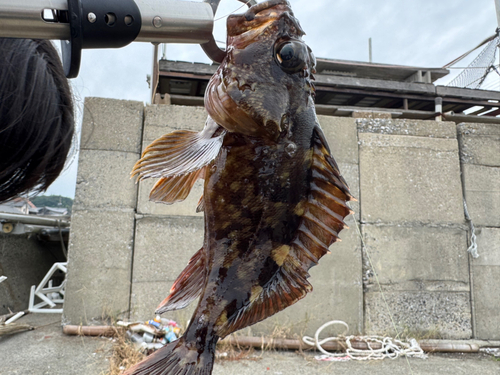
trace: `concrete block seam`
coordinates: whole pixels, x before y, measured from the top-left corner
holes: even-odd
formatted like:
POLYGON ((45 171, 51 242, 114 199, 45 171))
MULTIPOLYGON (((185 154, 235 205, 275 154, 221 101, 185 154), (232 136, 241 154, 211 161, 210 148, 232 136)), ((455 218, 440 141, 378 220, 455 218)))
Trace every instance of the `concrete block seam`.
POLYGON ((416 227, 417 228, 421 227, 426 228, 432 228, 455 229, 466 231, 469 229, 464 216, 463 224, 453 223, 448 223, 444 222, 442 223, 432 222, 410 221, 385 222, 379 221, 372 222, 364 220, 359 222, 361 226, 366 225, 374 226, 379 227, 391 227, 412 228, 416 227))
MULTIPOLYGON (((134 277, 134 261, 136 241, 137 229, 137 208, 139 204, 139 181, 137 178, 135 184, 137 191, 135 202, 135 206, 133 210, 134 214, 133 231, 131 248, 132 252, 131 255, 130 278, 130 282, 128 310, 128 318, 131 319, 132 309, 132 300, 134 277)), ((141 139, 139 144, 142 145, 143 141, 145 129, 146 107, 143 105, 141 113, 141 130, 140 135, 141 139)), ((140 157, 142 154, 142 146, 141 147, 141 152, 138 156, 140 157)))
POLYGON ((122 153, 133 154, 138 156, 139 159, 141 155, 141 153, 137 152, 123 150, 109 149, 95 148, 91 148, 81 147, 80 150, 89 151, 97 151, 114 152, 118 152, 122 153))
MULTIPOLYGON (((358 208, 359 212, 358 215, 353 217, 360 242, 361 257, 361 279, 360 277, 361 283, 359 322, 358 328, 360 333, 366 334, 366 321, 367 317, 366 312, 366 302, 364 296, 365 290, 365 277, 364 275, 365 263, 368 263, 366 258, 364 249, 365 245, 363 236, 363 227, 361 219, 362 217, 362 202, 361 179, 361 170, 360 166, 361 156, 361 143, 359 135, 360 132, 357 126, 356 137, 357 145, 358 173, 358 184, 357 188, 358 194, 358 208)), ((356 121, 356 127, 357 125, 357 119, 356 121)))
POLYGON ((96 212, 112 212, 131 213, 135 213, 135 208, 123 207, 110 206, 104 207, 89 207, 81 205, 74 205, 72 209, 73 214, 75 213, 96 212))
POLYGON ((204 221, 204 217, 202 216, 195 216, 173 215, 167 215, 145 214, 136 214, 135 217, 136 220, 143 219, 153 219, 158 220, 156 219, 165 220, 183 220, 190 219, 188 220, 194 219, 200 221, 204 221))

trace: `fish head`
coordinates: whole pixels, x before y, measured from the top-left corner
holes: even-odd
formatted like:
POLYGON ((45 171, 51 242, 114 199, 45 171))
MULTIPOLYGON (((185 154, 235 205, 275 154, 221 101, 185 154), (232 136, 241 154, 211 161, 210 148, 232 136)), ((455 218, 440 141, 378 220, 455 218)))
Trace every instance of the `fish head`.
POLYGON ((205 107, 214 120, 229 131, 257 137, 264 137, 275 141, 290 127, 290 119, 297 111, 314 110, 314 77, 316 61, 311 50, 302 40, 304 33, 287 0, 271 0, 252 6, 246 13, 230 15, 227 21, 227 52, 226 57, 209 83, 205 97, 205 107))

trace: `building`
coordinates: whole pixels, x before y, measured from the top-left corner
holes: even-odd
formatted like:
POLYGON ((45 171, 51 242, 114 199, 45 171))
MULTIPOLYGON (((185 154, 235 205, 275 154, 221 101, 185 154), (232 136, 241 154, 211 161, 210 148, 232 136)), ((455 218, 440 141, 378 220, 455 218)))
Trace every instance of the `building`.
MULTIPOLYGON (((426 68, 328 59, 317 59, 316 90, 316 106, 318 115, 351 116, 353 111, 374 111, 390 113, 391 118, 408 119, 434 119, 441 113, 446 121, 465 122, 500 123, 496 116, 500 114, 500 92, 435 85, 437 80, 446 76, 450 71, 442 68, 426 68), (435 106, 442 101, 441 111, 435 106)), ((159 96, 156 100, 159 104, 164 93, 169 95, 171 104, 202 106, 204 93, 211 76, 219 65, 160 60, 159 65, 159 82, 156 92, 159 96)))

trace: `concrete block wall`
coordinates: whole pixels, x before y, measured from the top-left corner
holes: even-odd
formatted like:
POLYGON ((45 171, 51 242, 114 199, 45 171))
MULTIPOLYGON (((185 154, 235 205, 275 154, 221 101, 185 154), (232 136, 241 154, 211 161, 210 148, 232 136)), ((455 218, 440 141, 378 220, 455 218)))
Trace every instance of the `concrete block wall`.
MULTIPOLYGON (((195 212, 198 201, 202 194, 202 183, 198 182, 187 199, 183 202, 170 205, 149 202, 148 196, 154 181, 145 180, 139 183, 139 188, 132 283, 131 315, 133 319, 151 315, 162 299, 168 295, 169 289, 192 255, 202 247, 204 230, 203 214, 195 212)), ((354 230, 344 231, 341 236, 343 241, 332 246, 332 254, 323 258, 318 266, 311 269, 311 282, 315 290, 301 302, 265 321, 252 327, 253 334, 265 334, 279 325, 290 327, 294 333, 316 329, 332 314, 339 316, 350 324, 356 332, 361 332, 363 319, 362 307, 361 254, 360 240, 355 231, 355 226, 348 222, 354 230), (337 303, 340 297, 350 295, 350 299, 344 298, 342 304, 337 303)), ((354 195, 359 194, 358 163, 356 125, 354 119, 335 119, 324 116, 318 116, 339 165, 350 185, 354 195)), ((149 106, 145 108, 143 145, 143 149, 157 138, 176 129, 199 130, 203 128, 207 115, 203 108, 175 106, 149 106)), ((184 322, 188 320, 196 304, 194 303, 188 309, 164 314, 169 318, 184 322)))
POLYGON ((490 124, 475 124, 465 123, 459 125, 458 129, 464 185, 464 193, 467 203, 468 210, 476 231, 479 257, 475 259, 471 258, 471 271, 474 330, 474 337, 481 339, 500 339, 500 293, 498 289, 500 278, 500 125, 490 124))
POLYGON ((63 317, 63 323, 72 324, 89 324, 100 321, 106 316, 121 317, 128 316, 130 305, 131 278, 137 196, 137 186, 130 178, 131 169, 140 156, 142 135, 143 113, 143 103, 137 102, 95 98, 87 98, 85 102, 76 190, 72 216, 68 254, 68 276, 63 317))
MULTIPOLYGON (((156 308, 167 295, 173 283, 185 267, 192 255, 202 247, 203 243, 204 228, 203 213, 196 213, 196 208, 203 191, 202 181, 198 181, 185 201, 171 205, 149 202, 149 192, 156 181, 146 180, 139 183, 139 195, 137 211, 136 239, 132 283, 131 316, 134 320, 152 316, 156 308)), ((145 107, 143 135, 143 149, 156 139, 167 133, 180 129, 198 131, 203 129, 207 116, 205 108, 163 105, 154 105, 145 107)), ((185 309, 163 315, 184 324, 190 319, 193 310, 196 306, 195 302, 185 309)))
MULTIPOLYGON (((359 221, 359 201, 349 203, 356 215, 351 215, 346 218, 346 223, 351 229, 344 229, 340 234, 341 242, 334 243, 330 248, 331 253, 324 256, 315 267, 310 269, 310 280, 314 290, 297 303, 277 314, 251 327, 251 333, 255 335, 268 335, 276 328, 292 334, 300 335, 305 332, 311 336, 323 324, 330 320, 343 320, 349 325, 350 333, 355 334, 363 332, 363 295, 362 272, 361 240, 357 232, 355 218, 359 221)), ((354 196, 359 198, 358 138, 355 119, 324 116, 317 116, 329 144, 332 153, 354 196)), ((338 327, 332 326, 330 330, 326 329, 323 334, 333 334, 338 327)))
MULTIPOLYGON (((399 332, 423 334, 438 338, 487 338, 498 324, 497 312, 500 305, 499 298, 490 298, 500 265, 498 258, 498 202, 496 177, 499 167, 495 164, 497 141, 490 128, 476 129, 474 135, 487 137, 487 147, 478 148, 482 140, 461 137, 462 165, 455 123, 374 118, 373 114, 356 114, 355 118, 318 116, 337 162, 358 201, 351 204, 355 213, 346 220, 351 229, 341 232, 342 242, 334 244, 318 266, 311 268, 311 282, 315 290, 297 304, 251 328, 253 334, 270 334, 275 327, 286 328, 290 333, 310 335, 327 320, 340 319, 349 323, 351 333, 394 333, 388 306, 399 332), (468 227, 464 217, 461 166, 463 170, 471 214, 478 229, 478 242, 485 256, 473 261, 468 258, 468 227), (380 288, 374 276, 376 272, 380 288)), ((149 202, 147 197, 154 181, 145 181, 136 185, 129 178, 129 173, 141 150, 159 136, 177 129, 201 130, 207 117, 203 108, 166 105, 143 107, 141 103, 92 98, 87 100, 77 190, 70 242, 70 261, 64 317, 66 322, 87 324, 107 313, 127 312, 132 320, 150 318, 159 303, 166 297, 173 282, 203 242, 203 215, 194 212, 202 191, 202 184, 198 183, 185 202, 169 205, 149 202)), ((190 308, 165 315, 184 324, 191 316, 195 303, 190 308)))
POLYGON ((468 338, 472 337, 467 247, 462 200, 462 191, 455 124, 442 122, 377 119, 358 119, 359 137, 361 206, 362 231, 364 239, 365 313, 366 332, 373 334, 383 332, 393 334, 406 331, 446 338, 468 338), (389 316, 386 304, 390 306, 393 317, 389 316), (379 286, 374 273, 378 275, 379 286))

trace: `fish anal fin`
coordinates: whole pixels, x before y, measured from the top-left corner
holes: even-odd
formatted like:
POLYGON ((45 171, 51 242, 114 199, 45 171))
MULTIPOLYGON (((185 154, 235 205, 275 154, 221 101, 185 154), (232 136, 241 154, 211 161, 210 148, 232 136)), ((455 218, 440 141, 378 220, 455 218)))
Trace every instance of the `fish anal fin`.
POLYGON ((164 203, 167 204, 171 204, 185 200, 189 194, 196 181, 203 176, 204 168, 193 172, 182 175, 165 177, 158 180, 151 190, 149 197, 151 201, 164 203))
POLYGON ((256 323, 270 316, 275 314, 305 297, 307 293, 312 290, 312 285, 307 281, 308 273, 303 271, 298 260, 293 254, 289 254, 277 271, 265 286, 261 287, 259 293, 255 295, 250 303, 238 311, 232 316, 228 318, 227 322, 219 328, 217 335, 222 338, 237 330, 256 323))
POLYGON ((206 257, 204 248, 202 248, 191 258, 187 266, 178 277, 171 288, 170 293, 161 303, 156 309, 156 313, 160 314, 165 312, 184 308, 201 295, 206 279, 206 257))

